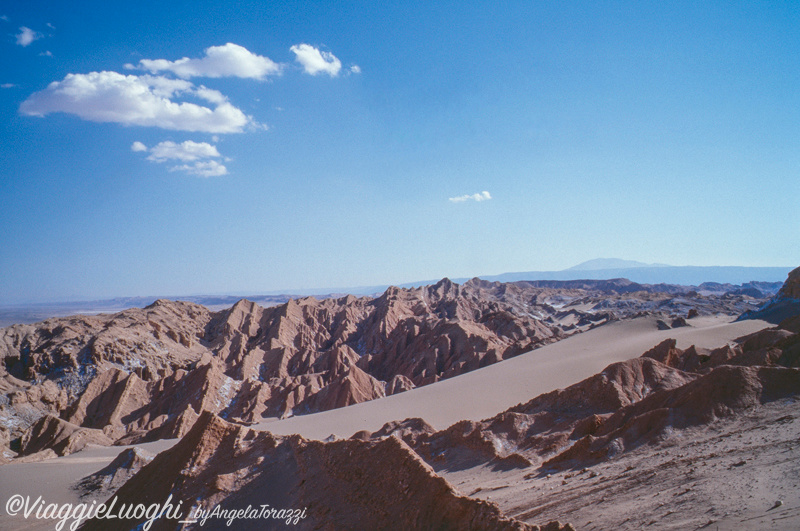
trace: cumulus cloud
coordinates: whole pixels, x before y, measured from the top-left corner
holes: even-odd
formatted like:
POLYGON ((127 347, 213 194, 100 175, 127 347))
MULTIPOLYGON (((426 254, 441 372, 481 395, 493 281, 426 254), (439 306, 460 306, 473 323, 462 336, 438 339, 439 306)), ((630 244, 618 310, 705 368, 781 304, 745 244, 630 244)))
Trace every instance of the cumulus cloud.
POLYGON ((20 32, 16 36, 16 43, 21 46, 25 47, 29 45, 36 40, 42 38, 43 35, 27 27, 23 26, 19 28, 20 32))
POLYGON ((482 192, 469 195, 470 194, 454 197, 449 198, 449 201, 457 203, 472 200, 479 202, 488 200, 493 199, 488 191, 482 191, 482 192))
POLYGON ((352 73, 359 74, 361 73, 361 69, 358 65, 354 65, 350 67, 350 72, 352 73))
POLYGON ((195 77, 206 77, 210 78, 233 77, 259 79, 264 79, 268 76, 279 74, 281 70, 281 66, 266 57, 255 54, 243 47, 232 43, 228 43, 222 46, 213 46, 206 49, 204 57, 197 59, 184 58, 174 61, 162 59, 141 59, 137 67, 130 64, 124 65, 128 69, 135 69, 146 70, 154 74, 159 72, 168 71, 184 79, 195 77))
POLYGON ((299 44, 291 47, 290 50, 296 55, 296 59, 303 67, 306 73, 312 75, 316 75, 320 73, 325 73, 333 77, 337 76, 342 66, 341 61, 330 52, 322 51, 308 44, 299 44))
POLYGON ((42 116, 56 112, 73 114, 85 120, 97 122, 107 122, 193 132, 226 133, 242 132, 246 125, 257 125, 239 109, 229 103, 220 92, 202 87, 197 87, 187 81, 147 75, 140 76, 124 75, 114 72, 105 71, 86 74, 69 74, 61 81, 53 82, 44 90, 33 94, 20 105, 20 112, 25 115, 42 116), (196 103, 172 101, 176 96, 193 96, 214 105, 213 109, 196 103))
POLYGON ((215 146, 204 142, 185 141, 179 144, 171 141, 163 141, 149 149, 143 142, 137 141, 131 145, 131 150, 135 152, 148 152, 147 160, 158 163, 163 163, 171 161, 178 161, 193 164, 183 164, 171 167, 169 171, 178 171, 203 177, 227 175, 227 168, 219 162, 213 159, 222 157, 215 146))

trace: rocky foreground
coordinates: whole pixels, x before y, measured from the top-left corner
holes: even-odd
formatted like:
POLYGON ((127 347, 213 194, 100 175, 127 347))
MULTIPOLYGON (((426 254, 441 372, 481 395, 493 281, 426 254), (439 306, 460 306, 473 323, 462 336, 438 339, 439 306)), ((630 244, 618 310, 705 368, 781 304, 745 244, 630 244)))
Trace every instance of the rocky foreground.
POLYGON ((235 422, 249 424, 271 417, 283 417, 337 408, 394 394, 472 371, 610 321, 644 315, 659 315, 664 326, 685 326, 692 316, 714 314, 738 315, 763 303, 778 286, 762 283, 739 286, 708 284, 696 287, 638 285, 627 280, 595 281, 491 283, 475 279, 459 287, 446 279, 432 286, 413 289, 391 288, 377 298, 301 299, 266 308, 243 299, 227 310, 212 312, 198 304, 160 300, 145 308, 128 310, 115 314, 52 319, 32 325, 17 325, 0 330, 0 442, 5 460, 18 453, 24 456, 46 451, 65 456, 90 444, 131 444, 186 435, 204 410, 235 422))

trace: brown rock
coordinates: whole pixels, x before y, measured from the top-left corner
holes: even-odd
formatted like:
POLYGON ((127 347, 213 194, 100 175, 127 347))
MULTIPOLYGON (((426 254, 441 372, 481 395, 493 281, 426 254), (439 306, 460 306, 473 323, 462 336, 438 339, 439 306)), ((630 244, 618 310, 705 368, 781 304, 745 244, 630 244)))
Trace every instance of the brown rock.
POLYGON ((412 381, 404 375, 398 374, 393 377, 386 385, 386 396, 397 394, 405 391, 413 389, 415 387, 412 381))
POLYGON ((74 487, 81 492, 81 497, 91 496, 96 497, 107 497, 112 494, 155 457, 140 448, 134 447, 122 451, 109 465, 97 472, 83 478, 76 483, 74 487))
POLYGON ((800 266, 789 273, 787 279, 779 292, 778 297, 789 299, 800 299, 800 266))
POLYGON ((27 463, 40 462, 45 460, 54 459, 60 456, 56 452, 49 448, 27 455, 18 457, 12 461, 15 463, 27 463))
MULTIPOLYGON (((528 530, 537 528, 503 516, 496 505, 460 495, 449 483, 437 475, 400 439, 389 437, 377 442, 346 440, 327 443, 305 440, 297 436, 279 437, 228 423, 209 413, 204 413, 190 433, 175 446, 159 455, 116 492, 118 503, 147 505, 165 501, 170 494, 190 505, 195 499, 234 510, 252 505, 268 504, 272 507, 306 509, 296 528, 301 529, 331 528, 342 529, 411 528, 528 530)), ((130 528, 142 523, 143 519, 117 522, 92 521, 86 522, 85 529, 130 528)), ((237 520, 237 529, 263 529, 277 522, 237 520)), ((159 518, 151 529, 176 529, 178 523, 159 518)), ((226 527, 225 521, 209 520, 206 525, 213 529, 226 527)))
POLYGON ((20 455, 29 455, 49 448, 61 456, 67 455, 81 450, 88 444, 111 445, 113 441, 108 438, 101 430, 82 428, 76 425, 50 415, 46 415, 37 421, 22 438, 20 455))
POLYGON ((676 318, 672 320, 671 325, 670 323, 671 328, 676 328, 690 326, 684 317, 677 317, 676 318))

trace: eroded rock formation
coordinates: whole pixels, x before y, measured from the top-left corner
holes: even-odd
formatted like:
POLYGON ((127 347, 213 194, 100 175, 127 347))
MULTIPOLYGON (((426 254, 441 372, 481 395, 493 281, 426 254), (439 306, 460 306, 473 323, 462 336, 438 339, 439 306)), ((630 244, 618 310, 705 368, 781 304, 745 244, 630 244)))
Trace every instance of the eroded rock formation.
MULTIPOLYGON (((0 330, 0 446, 27 453, 35 446, 20 444, 22 435, 46 414, 80 428, 98 430, 113 443, 126 444, 184 435, 204 410, 243 424, 341 407, 398 393, 493 364, 574 333, 618 319, 652 312, 673 320, 688 312, 733 312, 750 304, 747 296, 695 296, 677 286, 647 286, 626 281, 522 282, 505 284, 474 279, 461 286, 445 279, 431 286, 411 289, 390 288, 379 297, 305 298, 266 308, 244 299, 225 310, 214 312, 194 303, 160 300, 143 309, 131 309, 115 314, 51 319, 35 325, 18 325, 0 330)), ((42 441, 42 425, 28 439, 42 441)), ((58 452, 76 447, 68 444, 58 452)))

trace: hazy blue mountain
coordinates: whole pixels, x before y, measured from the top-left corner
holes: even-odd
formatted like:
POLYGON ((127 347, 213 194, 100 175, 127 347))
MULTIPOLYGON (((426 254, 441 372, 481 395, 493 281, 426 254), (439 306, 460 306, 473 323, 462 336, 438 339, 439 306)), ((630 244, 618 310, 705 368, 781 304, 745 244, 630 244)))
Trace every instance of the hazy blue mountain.
POLYGON ((648 267, 672 267, 666 264, 651 264, 630 260, 626 260, 614 258, 599 258, 583 262, 566 270, 571 271, 586 271, 605 270, 624 269, 648 267))

